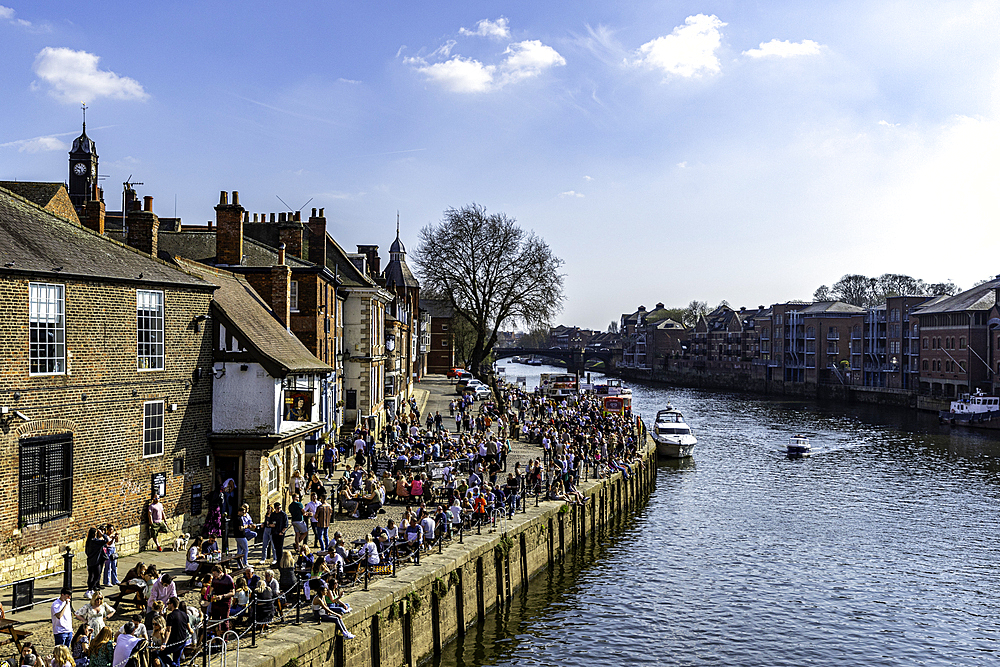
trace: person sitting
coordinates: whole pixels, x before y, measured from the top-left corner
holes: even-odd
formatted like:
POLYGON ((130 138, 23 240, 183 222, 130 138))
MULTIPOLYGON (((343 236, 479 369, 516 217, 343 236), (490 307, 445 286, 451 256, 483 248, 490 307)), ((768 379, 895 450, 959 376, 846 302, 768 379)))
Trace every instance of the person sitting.
POLYGON ((201 548, 203 541, 201 537, 195 537, 187 552, 185 567, 185 571, 189 573, 197 572, 203 559, 201 548))
POLYGON ((405 531, 408 549, 412 553, 419 550, 422 545, 422 540, 423 532, 415 517, 411 517, 405 531))
MULTIPOLYGON (((314 620, 319 623, 326 622, 335 622, 345 639, 353 639, 354 635, 347 631, 342 619, 342 615, 331 608, 326 601, 324 593, 325 586, 320 586, 312 599, 311 606, 313 613, 314 620)), ((322 580, 320 580, 317 584, 321 584, 322 580)))

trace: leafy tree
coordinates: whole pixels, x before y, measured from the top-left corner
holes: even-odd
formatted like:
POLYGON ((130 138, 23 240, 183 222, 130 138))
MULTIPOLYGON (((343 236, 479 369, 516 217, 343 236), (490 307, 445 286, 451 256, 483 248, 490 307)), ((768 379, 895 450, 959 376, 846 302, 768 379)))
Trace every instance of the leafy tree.
POLYGON ((504 325, 522 323, 532 328, 547 324, 562 307, 564 275, 558 272, 564 261, 555 256, 547 244, 532 232, 526 232, 511 218, 502 213, 487 214, 485 207, 474 204, 458 209, 447 209, 441 223, 428 225, 421 230, 419 244, 414 256, 423 288, 442 295, 453 307, 459 319, 464 319, 472 328, 474 336, 468 367, 477 377, 482 377, 487 367, 484 363, 497 340, 498 332, 504 325))
POLYGON ((813 300, 817 302, 823 302, 834 301, 835 299, 829 287, 825 285, 821 285, 813 294, 813 300))
POLYGON ((835 299, 850 304, 861 307, 868 307, 873 297, 875 280, 859 274, 846 274, 832 286, 831 293, 835 299))
POLYGON ((686 326, 694 326, 700 317, 708 314, 708 304, 704 301, 692 300, 683 312, 682 319, 682 323, 686 326))
POLYGON ((607 331, 609 333, 613 333, 617 334, 619 331, 619 322, 612 320, 609 325, 607 331))

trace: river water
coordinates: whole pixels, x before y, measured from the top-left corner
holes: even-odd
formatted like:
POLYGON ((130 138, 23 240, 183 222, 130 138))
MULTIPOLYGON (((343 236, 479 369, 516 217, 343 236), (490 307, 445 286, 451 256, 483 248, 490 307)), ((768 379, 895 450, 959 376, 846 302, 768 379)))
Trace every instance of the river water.
MULTIPOLYGON (((1000 579, 997 510, 1000 505, 1000 440, 985 433, 939 426, 933 416, 883 407, 818 405, 814 402, 632 384, 634 410, 649 418, 669 400, 685 414, 699 440, 692 460, 659 463, 656 489, 643 510, 595 546, 541 575, 505 609, 495 612, 463 638, 447 646, 435 665, 549 665, 591 667, 600 664, 725 665, 1000 665, 1000 579), (810 458, 790 459, 783 452, 789 435, 809 433, 815 451, 810 458)), ((533 387, 540 369, 507 363, 508 381, 525 374, 533 387)))

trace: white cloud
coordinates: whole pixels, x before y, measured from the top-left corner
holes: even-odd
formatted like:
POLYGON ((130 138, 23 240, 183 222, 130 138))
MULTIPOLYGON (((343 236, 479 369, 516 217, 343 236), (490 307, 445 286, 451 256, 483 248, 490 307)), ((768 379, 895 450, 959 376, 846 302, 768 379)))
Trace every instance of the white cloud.
POLYGON ((403 61, 415 66, 416 70, 432 81, 443 86, 453 92, 484 92, 492 88, 495 66, 488 66, 474 59, 464 59, 460 56, 455 56, 449 60, 430 64, 419 58, 409 58, 403 61))
POLYGON ((27 139, 18 140, 0 144, 0 148, 12 147, 16 147, 19 152, 35 153, 58 150, 66 150, 70 147, 60 140, 54 135, 49 135, 27 139))
POLYGON ((559 197, 567 197, 582 198, 586 196, 582 193, 579 193, 572 190, 560 193, 559 197))
POLYGON ((885 120, 880 120, 877 125, 885 126, 891 128, 899 127, 899 123, 891 123, 885 120))
POLYGON ((509 45, 504 53, 508 56, 500 66, 502 80, 501 85, 536 76, 552 66, 562 66, 566 64, 565 59, 553 48, 543 44, 538 40, 527 40, 509 45))
POLYGON ((501 17, 495 21, 491 21, 487 19, 480 20, 477 24, 475 30, 470 30, 464 27, 460 28, 459 33, 464 36, 479 36, 493 39, 502 40, 511 38, 511 33, 509 27, 509 22, 507 18, 501 17))
POLYGON ((509 45, 504 52, 506 58, 498 65, 489 65, 477 60, 456 55, 445 61, 430 63, 422 57, 405 58, 404 63, 409 64, 430 80, 453 92, 468 93, 487 92, 540 74, 551 67, 565 65, 566 61, 557 51, 537 40, 527 40, 509 45))
POLYGON ((761 42, 758 48, 744 51, 743 55, 753 58, 778 57, 782 58, 813 55, 819 55, 824 46, 812 40, 805 40, 795 43, 785 40, 773 39, 767 43, 761 42))
POLYGON ((677 165, 676 165, 678 168, 685 169, 687 166, 687 161, 684 161, 677 163, 677 165))
POLYGON ((83 101, 91 101, 101 97, 129 100, 143 100, 149 97, 140 83, 133 79, 121 76, 111 71, 98 69, 99 56, 83 51, 77 51, 67 48, 46 47, 39 52, 34 64, 34 72, 50 86, 50 94, 63 102, 76 103, 83 101))
POLYGON ((348 79, 342 77, 337 79, 338 83, 343 83, 355 85, 363 83, 359 80, 348 79))
POLYGON ((589 176, 590 175, 586 175, 583 177, 585 181, 592 181, 594 180, 593 177, 589 176))
POLYGON ((15 12, 12 8, 0 5, 0 19, 9 20, 14 18, 15 12))
POLYGON ((25 19, 15 18, 17 12, 12 8, 0 5, 0 20, 7 20, 11 25, 15 25, 33 33, 44 33, 51 32, 51 26, 46 23, 37 25, 25 19))
POLYGON ((675 27, 671 34, 659 37, 644 44, 639 48, 635 59, 629 64, 660 70, 666 73, 688 78, 705 74, 714 74, 719 72, 721 68, 716 52, 721 44, 721 28, 727 25, 714 15, 699 14, 685 18, 685 25, 675 27))

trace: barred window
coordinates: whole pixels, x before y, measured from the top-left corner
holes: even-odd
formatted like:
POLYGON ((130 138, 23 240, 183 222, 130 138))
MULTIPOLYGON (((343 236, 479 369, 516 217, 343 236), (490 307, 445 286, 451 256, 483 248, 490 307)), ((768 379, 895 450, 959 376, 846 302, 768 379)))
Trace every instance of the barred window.
POLYGON ((150 457, 162 455, 164 451, 164 401, 154 401, 144 403, 143 442, 143 457, 150 457))
POLYGON ((64 306, 64 284, 29 283, 29 371, 32 375, 65 373, 65 329, 64 306))
POLYGON ((19 445, 19 520, 22 525, 40 524, 70 514, 72 507, 72 467, 73 435, 68 433, 50 436, 21 439, 19 445))
POLYGON ((137 312, 137 352, 138 370, 164 370, 164 309, 163 292, 155 291, 137 290, 136 294, 137 312))

